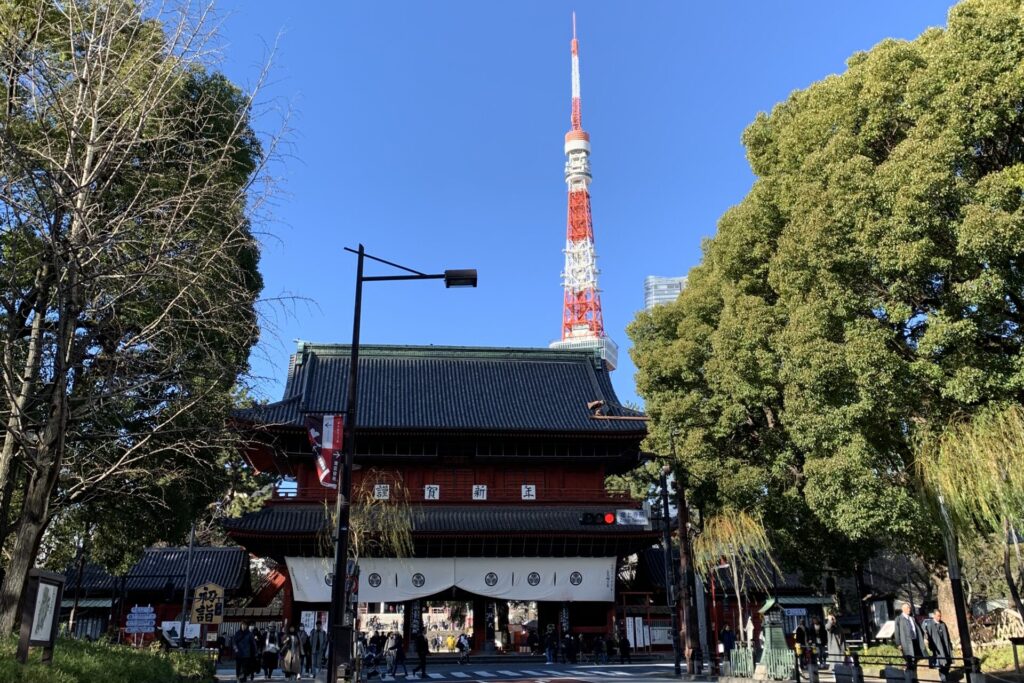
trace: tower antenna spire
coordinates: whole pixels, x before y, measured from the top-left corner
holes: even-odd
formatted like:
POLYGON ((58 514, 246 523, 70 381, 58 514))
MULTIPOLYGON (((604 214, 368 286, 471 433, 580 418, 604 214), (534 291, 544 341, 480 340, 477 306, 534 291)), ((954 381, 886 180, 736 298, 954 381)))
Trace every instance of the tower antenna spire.
POLYGON ((603 322, 594 239, 589 188, 592 177, 589 162, 591 148, 589 134, 582 129, 578 40, 576 36, 576 16, 572 12, 573 36, 571 42, 571 129, 565 136, 564 151, 566 155, 565 178, 568 188, 568 212, 565 254, 565 269, 562 275, 564 290, 562 330, 561 340, 552 343, 551 348, 590 350, 597 351, 611 370, 617 365, 617 346, 605 333, 603 322))

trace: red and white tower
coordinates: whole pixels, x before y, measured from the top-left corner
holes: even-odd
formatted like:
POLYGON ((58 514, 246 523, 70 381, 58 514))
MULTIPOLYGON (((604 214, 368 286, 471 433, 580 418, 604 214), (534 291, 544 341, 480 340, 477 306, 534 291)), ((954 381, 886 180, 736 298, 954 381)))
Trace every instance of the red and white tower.
POLYGON ((598 274, 590 203, 589 186, 592 179, 589 160, 591 148, 589 134, 583 130, 581 122, 580 73, 575 17, 573 13, 573 37, 571 42, 572 84, 571 129, 565 136, 564 150, 567 158, 565 165, 565 177, 568 188, 568 211, 565 268, 563 274, 564 296, 561 340, 551 343, 550 348, 594 349, 598 351, 611 370, 617 365, 617 346, 605 333, 597 278, 598 274))

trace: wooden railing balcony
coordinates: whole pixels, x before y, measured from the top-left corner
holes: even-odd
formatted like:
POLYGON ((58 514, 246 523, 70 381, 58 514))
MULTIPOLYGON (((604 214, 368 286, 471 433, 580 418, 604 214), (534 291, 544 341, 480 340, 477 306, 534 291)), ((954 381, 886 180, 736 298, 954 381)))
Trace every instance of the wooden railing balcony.
MULTIPOLYGON (((488 487, 486 499, 473 499, 471 489, 463 490, 462 486, 455 490, 442 486, 438 499, 426 499, 423 488, 409 491, 406 499, 409 504, 436 505, 477 505, 521 503, 525 505, 539 505, 586 504, 590 505, 613 504, 638 508, 641 502, 634 500, 627 491, 609 491, 604 489, 565 487, 537 487, 536 497, 532 499, 523 499, 521 486, 511 487, 488 487)), ((312 487, 285 486, 276 488, 270 502, 304 504, 333 502, 336 496, 335 491, 316 486, 312 487)))

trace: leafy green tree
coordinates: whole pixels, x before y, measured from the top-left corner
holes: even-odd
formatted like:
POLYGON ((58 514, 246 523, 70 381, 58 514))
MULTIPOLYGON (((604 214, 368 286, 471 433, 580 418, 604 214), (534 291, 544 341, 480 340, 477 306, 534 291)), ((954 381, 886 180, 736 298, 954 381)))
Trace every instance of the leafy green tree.
POLYGON ((1018 0, 967 0, 951 9, 947 29, 931 29, 912 41, 887 40, 849 58, 846 71, 800 90, 752 123, 743 138, 756 180, 748 195, 722 217, 679 301, 639 315, 630 327, 639 390, 654 421, 649 446, 664 452, 670 429, 678 432, 680 466, 689 472, 693 504, 709 513, 730 506, 762 514, 781 559, 789 565, 850 567, 882 546, 939 557, 938 524, 916 495, 913 476, 915 432, 996 401, 1020 402, 1024 385, 1024 361, 1021 354, 1024 293, 1024 83, 1024 15, 1018 0), (811 555, 801 550, 810 544, 822 550, 811 555))
POLYGON ((263 284, 257 269, 259 253, 248 222, 265 153, 249 125, 249 98, 223 77, 205 70, 209 36, 202 27, 206 14, 125 0, 85 1, 13 0, 0 4, 0 96, 6 116, 0 132, 0 354, 0 439, 0 491, 4 492, 4 578, 0 591, 0 634, 11 629, 27 573, 36 560, 49 525, 57 518, 70 531, 89 515, 99 520, 94 532, 112 552, 155 534, 173 538, 214 497, 225 451, 235 445, 226 425, 236 383, 258 334, 254 303, 263 284))

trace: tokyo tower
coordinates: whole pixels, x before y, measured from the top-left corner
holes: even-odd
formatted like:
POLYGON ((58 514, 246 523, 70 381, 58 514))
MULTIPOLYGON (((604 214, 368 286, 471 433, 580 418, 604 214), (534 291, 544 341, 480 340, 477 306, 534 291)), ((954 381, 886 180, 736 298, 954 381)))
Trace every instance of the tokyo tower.
POLYGON ((617 365, 617 346, 605 333, 597 277, 599 272, 597 268, 589 189, 592 178, 589 160, 591 148, 589 134, 582 129, 579 59, 575 16, 573 12, 573 37, 571 41, 571 79, 572 89, 571 112, 571 130, 565 135, 564 150, 566 156, 565 177, 568 188, 568 213, 564 271, 562 275, 564 292, 561 340, 551 343, 550 349, 591 349, 599 353, 611 370, 617 365))

